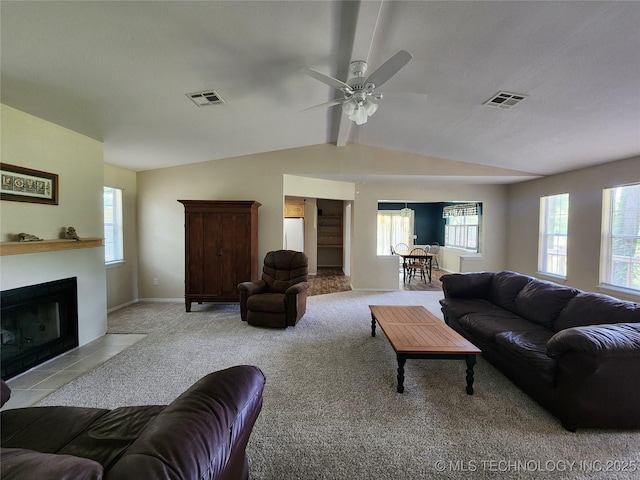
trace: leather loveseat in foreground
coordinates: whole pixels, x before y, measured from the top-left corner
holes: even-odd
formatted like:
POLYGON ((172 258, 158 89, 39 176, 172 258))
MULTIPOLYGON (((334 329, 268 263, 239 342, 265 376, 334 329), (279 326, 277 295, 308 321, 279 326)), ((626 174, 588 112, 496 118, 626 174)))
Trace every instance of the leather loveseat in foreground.
MULTIPOLYGON (((120 480, 179 480, 248 479, 249 469, 245 449, 255 422, 261 410, 265 377, 256 366, 236 366, 204 376, 168 406, 149 406, 123 407, 112 410, 78 407, 31 407, 1 411, 2 456, 0 477, 4 480, 16 479, 85 480, 113 479, 120 480)), ((2 381, 2 404, 8 400, 9 388, 2 381)))
POLYGON ((609 296, 584 292, 509 271, 443 275, 441 279, 445 298, 440 301, 446 323, 482 350, 484 357, 518 386, 558 418, 566 429, 573 431, 578 428, 640 428, 640 304, 622 301, 609 296))

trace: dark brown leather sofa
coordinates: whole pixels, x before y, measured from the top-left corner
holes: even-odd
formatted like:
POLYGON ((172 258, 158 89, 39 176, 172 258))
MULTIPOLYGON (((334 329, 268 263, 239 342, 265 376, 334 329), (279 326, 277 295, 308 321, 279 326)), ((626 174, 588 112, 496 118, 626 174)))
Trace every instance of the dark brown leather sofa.
POLYGON ((482 350, 484 358, 497 368, 525 392, 558 418, 567 430, 574 431, 578 428, 601 428, 636 429, 640 427, 640 304, 622 301, 606 295, 584 292, 509 271, 443 275, 441 279, 445 298, 440 301, 446 323, 482 350))
MULTIPOLYGON (((1 411, 2 456, 0 477, 4 480, 16 479, 81 480, 87 479, 142 480, 161 480, 248 479, 249 468, 245 450, 254 424, 261 410, 265 377, 258 367, 242 365, 215 372, 203 377, 168 406, 127 406, 112 410, 80 407, 30 407, 1 411)), ((2 381, 2 404, 8 400, 11 391, 2 381)))

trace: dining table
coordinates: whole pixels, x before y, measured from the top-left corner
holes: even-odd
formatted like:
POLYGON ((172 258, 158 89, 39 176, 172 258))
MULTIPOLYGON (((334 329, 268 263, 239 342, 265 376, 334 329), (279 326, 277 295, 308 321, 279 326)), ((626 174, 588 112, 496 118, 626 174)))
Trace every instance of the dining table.
POLYGON ((432 280, 432 265, 433 257, 435 257, 435 254, 421 250, 417 247, 412 249, 406 250, 394 250, 394 253, 399 256, 403 259, 403 281, 406 282, 407 280, 407 270, 408 260, 415 259, 425 259, 427 266, 427 273, 430 284, 432 280))

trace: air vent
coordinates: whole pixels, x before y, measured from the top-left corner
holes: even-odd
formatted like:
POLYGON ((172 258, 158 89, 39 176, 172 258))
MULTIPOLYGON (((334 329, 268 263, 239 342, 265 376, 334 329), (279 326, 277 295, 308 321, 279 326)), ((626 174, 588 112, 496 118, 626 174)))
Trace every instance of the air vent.
POLYGON ((185 94, 199 107, 208 105, 221 104, 226 103, 215 90, 207 90, 205 91, 185 94))
POLYGON ((508 109, 514 106, 524 100, 528 95, 517 94, 505 92, 499 92, 486 102, 483 104, 488 106, 495 107, 503 109, 508 109))

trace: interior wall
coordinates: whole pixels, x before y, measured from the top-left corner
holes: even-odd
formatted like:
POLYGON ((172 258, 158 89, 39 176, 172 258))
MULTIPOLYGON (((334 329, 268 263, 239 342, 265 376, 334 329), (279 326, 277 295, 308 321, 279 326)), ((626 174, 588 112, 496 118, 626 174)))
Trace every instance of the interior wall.
MULTIPOLYGON (((66 227, 74 226, 80 237, 103 237, 103 143, 4 105, 0 105, 1 137, 1 162, 57 174, 59 182, 59 205, 52 205, 6 201, 0 202, 0 229, 2 241, 15 240, 14 235, 24 231, 45 239, 58 239, 66 227)), ((78 307, 80 344, 86 343, 106 333, 106 285, 103 247, 74 250, 4 256, 0 257, 0 288, 4 290, 76 276, 78 280, 78 307)))
POLYGON ((139 295, 141 299, 182 299, 184 291, 184 213, 177 199, 221 199, 256 200, 262 204, 259 210, 259 255, 261 259, 269 250, 281 248, 283 231, 283 200, 286 195, 301 197, 329 198, 353 201, 350 271, 353 289, 398 289, 397 257, 376 257, 376 233, 377 205, 379 200, 404 201, 408 198, 421 202, 460 201, 466 198, 481 201, 485 206, 484 231, 486 249, 475 265, 482 269, 501 269, 505 267, 506 245, 506 188, 502 186, 435 184, 424 185, 351 183, 309 178, 308 174, 329 175, 338 172, 373 172, 390 168, 397 159, 400 165, 405 160, 402 154, 396 159, 392 152, 362 146, 337 148, 328 144, 148 171, 138 172, 139 268, 139 295), (153 285, 152 278, 158 278, 158 285, 153 285), (388 154, 384 163, 381 154, 388 154))
POLYGON ((354 233, 358 236, 354 240, 353 261, 355 266, 351 276, 354 289, 398 289, 398 257, 387 255, 378 257, 376 253, 377 247, 377 221, 378 201, 383 200, 391 202, 403 202, 407 199, 417 202, 454 202, 470 199, 483 203, 483 229, 481 233, 481 240, 483 247, 481 254, 474 258, 474 270, 500 270, 506 268, 507 225, 506 221, 507 207, 507 188, 502 185, 477 185, 437 184, 407 185, 369 184, 357 184, 356 199, 354 207, 354 233))
POLYGON ((137 283, 138 269, 137 222, 137 183, 136 172, 106 164, 104 164, 104 186, 122 189, 123 215, 123 242, 124 262, 112 265, 106 267, 107 309, 111 311, 135 302, 138 298, 138 287, 137 283))
POLYGON ((380 202, 378 206, 378 210, 401 210, 406 206, 414 211, 414 232, 416 236, 413 245, 425 245, 436 242, 444 246, 445 229, 446 221, 442 216, 443 207, 449 203, 398 203, 380 202))
POLYGON ((630 296, 618 291, 610 291, 599 288, 599 261, 600 255, 603 189, 621 185, 640 182, 640 156, 628 159, 600 165, 509 186, 508 192, 509 206, 508 216, 509 226, 509 236, 507 261, 510 269, 529 275, 536 275, 538 263, 538 241, 540 197, 549 195, 569 193, 569 221, 568 230, 567 273, 566 284, 587 291, 601 291, 623 298, 630 298, 638 301, 639 296, 630 296))
POLYGON ((140 299, 182 299, 184 295, 185 266, 184 261, 185 250, 184 235, 184 207, 177 200, 254 200, 261 203, 258 213, 259 258, 263 258, 268 251, 282 248, 283 224, 283 206, 282 173, 267 162, 250 162, 245 159, 228 159, 218 161, 142 172, 138 173, 139 293, 140 299), (157 285, 152 284, 154 277, 158 279, 157 285))

